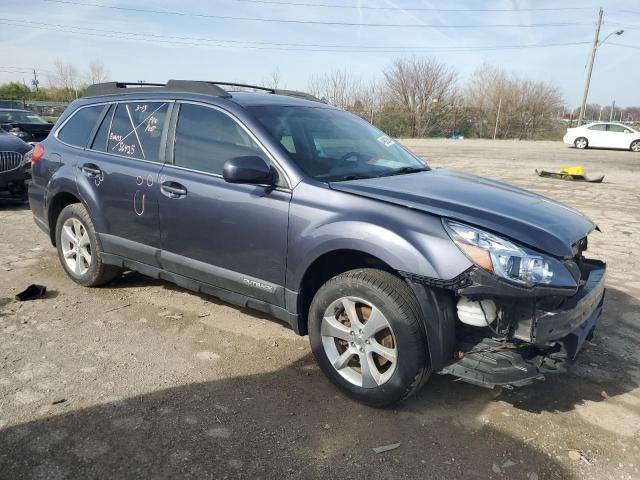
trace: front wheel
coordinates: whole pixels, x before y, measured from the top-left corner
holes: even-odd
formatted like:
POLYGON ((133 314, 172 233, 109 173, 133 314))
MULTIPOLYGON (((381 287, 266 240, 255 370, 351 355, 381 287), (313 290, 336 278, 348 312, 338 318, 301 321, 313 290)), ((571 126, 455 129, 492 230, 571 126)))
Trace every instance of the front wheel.
POLYGON ((327 377, 342 390, 360 402, 377 407, 387 406, 405 399, 417 391, 430 375, 426 337, 419 316, 419 307, 413 294, 405 282, 388 272, 372 269, 359 269, 346 272, 331 279, 320 288, 313 299, 309 312, 309 334, 312 351, 319 365, 327 377))
POLYGON ((640 152, 640 140, 636 140, 632 142, 630 146, 630 150, 634 152, 640 152))
POLYGON ((587 139, 583 137, 578 137, 574 142, 574 146, 578 149, 586 149, 588 146, 588 141, 587 139))

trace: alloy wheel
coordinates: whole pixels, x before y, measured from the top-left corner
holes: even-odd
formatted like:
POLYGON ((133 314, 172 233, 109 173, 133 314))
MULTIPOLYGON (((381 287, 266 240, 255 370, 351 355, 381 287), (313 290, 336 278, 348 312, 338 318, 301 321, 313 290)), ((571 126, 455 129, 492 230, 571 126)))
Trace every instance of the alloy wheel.
POLYGON ((575 144, 576 148, 581 149, 583 149, 587 147, 587 140, 582 138, 575 140, 575 144))
POLYGON ((324 313, 321 325, 321 333, 322 343, 329 362, 342 377, 353 385, 365 388, 375 388, 387 382, 395 370, 397 362, 397 348, 395 338, 389 322, 381 310, 369 302, 360 298, 348 296, 340 298, 331 303, 324 313))
POLYGON ((78 218, 69 218, 64 223, 62 228, 60 241, 64 260, 67 266, 75 275, 80 276, 84 275, 89 269, 92 263, 92 256, 90 238, 86 227, 78 218))

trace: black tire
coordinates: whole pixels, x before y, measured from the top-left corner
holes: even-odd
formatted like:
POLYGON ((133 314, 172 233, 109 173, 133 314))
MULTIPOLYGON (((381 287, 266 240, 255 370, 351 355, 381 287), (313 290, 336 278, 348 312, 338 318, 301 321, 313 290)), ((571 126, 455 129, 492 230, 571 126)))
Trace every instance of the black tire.
POLYGON ((89 287, 94 287, 102 285, 109 282, 121 273, 120 267, 111 265, 107 265, 102 262, 102 248, 96 234, 94 225, 88 212, 82 204, 77 203, 69 205, 62 210, 56 223, 56 243, 59 259, 68 276, 78 284, 89 287), (62 235, 62 228, 66 221, 73 218, 78 219, 86 230, 90 242, 91 262, 86 272, 79 274, 70 269, 64 257, 61 237, 62 235))
POLYGON ((584 137, 579 137, 575 139, 574 144, 575 148, 580 149, 584 149, 588 148, 588 141, 589 140, 584 137))
POLYGON ((424 327, 421 323, 418 303, 408 285, 396 276, 384 271, 373 269, 359 269, 349 271, 332 278, 319 289, 310 306, 308 323, 311 348, 318 364, 328 378, 343 391, 360 402, 376 407, 388 406, 406 399, 420 389, 431 373, 428 357, 428 350, 424 327), (397 361, 394 371, 385 383, 371 388, 364 388, 348 381, 340 375, 330 362, 323 345, 321 331, 324 312, 334 301, 346 296, 353 296, 371 302, 383 313, 391 327, 397 351, 397 361))
POLYGON ((634 152, 640 152, 640 139, 638 140, 634 140, 630 145, 630 150, 634 152))

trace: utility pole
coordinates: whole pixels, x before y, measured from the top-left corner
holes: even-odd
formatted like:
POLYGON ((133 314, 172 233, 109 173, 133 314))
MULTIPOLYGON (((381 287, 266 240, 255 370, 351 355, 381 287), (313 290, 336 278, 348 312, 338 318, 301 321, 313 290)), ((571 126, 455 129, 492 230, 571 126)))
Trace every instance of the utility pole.
POLYGON ((31 82, 32 85, 36 92, 38 92, 39 88, 39 81, 37 73, 35 69, 33 69, 33 78, 31 82))
POLYGON ((588 72, 581 105, 577 126, 581 127, 583 118, 586 105, 592 72, 595 59, 596 51, 598 46, 599 40, 599 35, 602 23, 603 11, 600 7, 598 14, 598 21, 594 38, 588 72))
POLYGON ((615 100, 612 101, 612 106, 610 114, 609 122, 612 122, 614 118, 615 104, 615 100))
POLYGON ((502 97, 499 98, 499 103, 497 113, 496 121, 494 131, 493 140, 495 140, 496 139, 498 126, 500 113, 501 109, 501 105, 502 97))
POLYGON ((581 126, 585 111, 589 87, 597 49, 599 47, 603 44, 613 35, 621 36, 625 30, 618 30, 610 33, 601 41, 599 41, 599 35, 602 24, 603 11, 600 7, 598 15, 598 21, 594 39, 586 82, 577 126, 581 126))

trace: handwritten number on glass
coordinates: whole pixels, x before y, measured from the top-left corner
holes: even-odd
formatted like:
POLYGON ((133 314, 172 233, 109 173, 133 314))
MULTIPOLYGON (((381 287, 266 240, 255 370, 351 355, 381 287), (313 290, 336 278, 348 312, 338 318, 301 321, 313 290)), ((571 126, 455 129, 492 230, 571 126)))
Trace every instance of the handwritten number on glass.
MULTIPOLYGON (((110 139, 119 142, 111 149, 127 155, 134 155, 136 152, 135 144, 128 144, 124 141, 133 134, 137 140, 137 143, 140 149, 140 153, 143 159, 146 159, 142 143, 138 134, 138 130, 142 125, 146 124, 144 131, 150 133, 155 131, 158 126, 158 118, 153 115, 167 105, 163 103, 156 109, 147 116, 139 123, 135 126, 128 103, 124 105, 127 113, 132 130, 130 132, 123 136, 111 133, 110 139)), ((140 112, 144 113, 147 111, 148 105, 144 104, 142 105, 136 105, 134 112, 140 112)))

